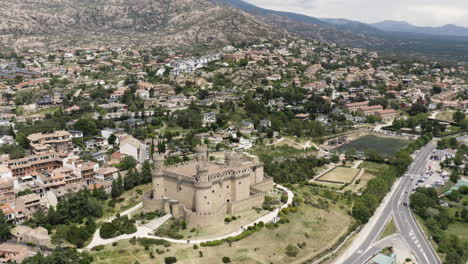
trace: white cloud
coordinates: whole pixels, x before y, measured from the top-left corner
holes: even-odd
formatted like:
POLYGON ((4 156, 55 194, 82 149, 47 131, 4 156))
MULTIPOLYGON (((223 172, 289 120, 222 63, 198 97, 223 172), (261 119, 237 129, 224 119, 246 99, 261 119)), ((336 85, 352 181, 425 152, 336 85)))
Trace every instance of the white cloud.
POLYGON ((245 0, 250 3, 262 7, 277 10, 299 13, 316 17, 345 18, 366 22, 378 22, 384 20, 403 20, 416 25, 423 26, 439 26, 447 24, 456 24, 462 26, 468 27, 468 0, 360 0, 245 0))

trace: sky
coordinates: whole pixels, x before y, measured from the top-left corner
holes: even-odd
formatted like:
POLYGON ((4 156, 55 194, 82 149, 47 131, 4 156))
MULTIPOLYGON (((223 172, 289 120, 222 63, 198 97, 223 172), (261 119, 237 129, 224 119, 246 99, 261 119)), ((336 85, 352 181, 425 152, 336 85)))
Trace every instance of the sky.
POLYGON ((418 26, 441 26, 447 24, 455 24, 461 26, 468 27, 468 0, 243 0, 260 7, 276 10, 299 13, 320 18, 345 18, 368 23, 379 22, 385 20, 390 20, 405 21, 418 26))

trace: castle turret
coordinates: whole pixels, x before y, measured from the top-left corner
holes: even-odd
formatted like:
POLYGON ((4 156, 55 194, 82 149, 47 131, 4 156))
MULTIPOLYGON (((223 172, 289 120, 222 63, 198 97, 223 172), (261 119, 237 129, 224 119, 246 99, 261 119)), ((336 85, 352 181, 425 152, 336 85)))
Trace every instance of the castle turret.
POLYGON ((153 198, 156 199, 162 199, 167 194, 165 194, 164 173, 163 169, 164 165, 164 160, 163 156, 156 153, 153 156, 153 168, 152 172, 153 194, 153 198))
POLYGON ((205 145, 199 145, 196 147, 197 157, 197 161, 200 162, 208 160, 208 153, 207 146, 205 145))
POLYGON ((154 153, 153 156, 153 169, 157 170, 161 170, 164 166, 164 157, 161 155, 157 153, 154 153))
POLYGON ((196 178, 198 182, 208 182, 208 164, 205 162, 201 162, 197 164, 197 171, 196 178))
POLYGON ((225 162, 227 166, 232 167, 239 167, 242 163, 243 158, 243 154, 239 152, 231 151, 229 151, 225 153, 225 162))

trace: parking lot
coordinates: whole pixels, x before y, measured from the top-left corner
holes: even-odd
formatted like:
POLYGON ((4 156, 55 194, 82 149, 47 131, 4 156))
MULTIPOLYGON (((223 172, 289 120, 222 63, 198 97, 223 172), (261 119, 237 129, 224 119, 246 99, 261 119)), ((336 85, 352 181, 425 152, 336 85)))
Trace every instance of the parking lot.
POLYGON ((434 150, 430 157, 430 159, 426 166, 426 170, 423 175, 415 176, 416 186, 419 187, 436 187, 444 185, 449 179, 449 175, 448 172, 442 170, 440 166, 440 162, 444 161, 447 157, 448 158, 452 157, 452 154, 442 150, 434 150))

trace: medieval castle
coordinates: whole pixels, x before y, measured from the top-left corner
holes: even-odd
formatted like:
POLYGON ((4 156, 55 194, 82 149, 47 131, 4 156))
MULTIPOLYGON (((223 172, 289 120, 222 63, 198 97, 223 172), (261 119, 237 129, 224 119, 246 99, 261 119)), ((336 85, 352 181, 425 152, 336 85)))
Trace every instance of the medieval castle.
POLYGON ((208 153, 206 147, 200 145, 197 149, 197 159, 173 166, 164 166, 164 159, 158 155, 154 156, 153 171, 153 190, 145 194, 143 202, 143 211, 163 210, 177 218, 183 218, 188 226, 205 226, 222 222, 227 215, 234 215, 243 210, 261 206, 264 201, 266 193, 273 189, 273 179, 264 175, 263 165, 257 157, 237 152, 226 152, 224 162, 214 162, 208 161, 208 153))

